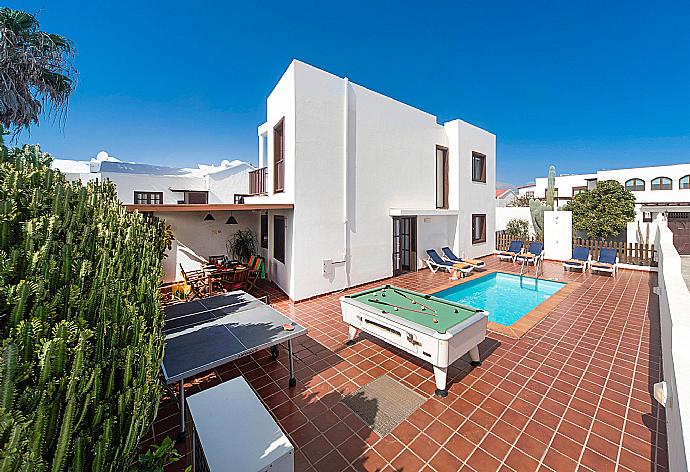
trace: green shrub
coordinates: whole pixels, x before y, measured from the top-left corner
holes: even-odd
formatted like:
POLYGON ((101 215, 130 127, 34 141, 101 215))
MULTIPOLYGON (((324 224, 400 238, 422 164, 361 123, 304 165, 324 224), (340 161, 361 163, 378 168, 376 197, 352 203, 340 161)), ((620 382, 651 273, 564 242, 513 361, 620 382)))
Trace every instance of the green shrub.
POLYGON ((506 232, 511 238, 525 241, 529 239, 529 224, 528 220, 519 218, 513 218, 507 222, 506 227, 506 232))
POLYGON ((34 145, 18 149, 0 148, 0 370, 0 470, 48 471, 125 470, 131 465, 138 442, 153 420, 161 394, 158 377, 163 351, 163 316, 158 288, 164 247, 163 223, 154 219, 148 221, 139 213, 128 213, 117 199, 112 183, 68 183, 61 173, 49 169, 50 158, 34 145))

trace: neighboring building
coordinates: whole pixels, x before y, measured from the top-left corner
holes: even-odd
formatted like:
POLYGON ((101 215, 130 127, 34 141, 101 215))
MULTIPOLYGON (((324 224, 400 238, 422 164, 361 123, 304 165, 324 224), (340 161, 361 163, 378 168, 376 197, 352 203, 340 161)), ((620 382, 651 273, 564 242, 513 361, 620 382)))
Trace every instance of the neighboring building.
POLYGON ((189 270, 200 269, 210 255, 226 254, 226 242, 237 229, 255 228, 257 215, 246 211, 233 214, 234 202, 248 192, 248 172, 256 168, 245 162, 239 161, 224 161, 218 166, 201 165, 193 169, 187 169, 122 162, 101 151, 97 157, 89 161, 80 161, 57 159, 53 160, 53 167, 65 173, 68 179, 86 182, 92 180, 109 180, 115 184, 119 199, 132 208, 137 207, 143 211, 154 211, 170 225, 175 239, 172 243, 172 248, 163 262, 164 281, 169 282, 181 279, 180 267, 189 270), (230 215, 234 217, 236 224, 229 224, 230 215))
POLYGON ((209 255, 225 253, 225 242, 237 228, 250 228, 257 233, 261 254, 266 257, 268 276, 294 301, 423 268, 427 249, 449 246, 460 256, 479 257, 495 251, 495 135, 458 119, 440 125, 434 116, 296 60, 292 62, 267 99, 267 121, 258 128, 259 169, 237 174, 244 186, 228 185, 224 172, 234 175, 231 168, 213 173, 174 171, 153 166, 102 162, 88 174, 82 166, 70 165, 75 178, 107 178, 117 183, 118 192, 131 210, 154 212, 172 224, 175 237, 171 254, 164 262, 167 280, 179 279, 178 264, 187 269, 198 268, 209 255), (180 201, 196 200, 199 192, 207 192, 207 205, 176 204, 180 201), (239 225, 224 223, 231 214, 239 225))
POLYGON ((535 183, 531 183, 526 185, 520 186, 517 187, 517 192, 518 196, 526 196, 530 198, 535 198, 535 183))
POLYGON ((147 164, 121 162, 103 151, 89 161, 81 161, 58 159, 53 160, 52 167, 61 170, 71 180, 109 180, 116 184, 119 199, 126 204, 196 204, 233 203, 235 194, 244 196, 248 191, 247 173, 255 168, 251 165, 240 160, 230 161, 225 160, 218 166, 199 165, 196 169, 159 166, 147 164))
POLYGON ((497 189, 495 193, 496 195, 496 207, 505 207, 509 205, 512 200, 518 196, 516 192, 512 189, 497 189))
MULTIPOLYGON (((636 196, 636 222, 634 227, 628 230, 628 242, 631 242, 637 222, 644 223, 653 222, 658 214, 664 214, 668 219, 668 224, 674 233, 678 250, 682 253, 690 253, 690 163, 670 165, 631 168, 612 170, 601 170, 591 174, 562 175, 556 177, 555 187, 556 191, 556 207, 563 207, 576 193, 593 189, 598 181, 611 180, 618 181, 636 196)), ((548 178, 535 178, 534 184, 517 188, 520 195, 531 194, 540 199, 545 199, 548 178)))
POLYGON ((460 120, 439 124, 434 116, 299 61, 293 61, 267 99, 267 121, 258 128, 260 169, 252 173, 250 192, 257 195, 244 200, 247 204, 293 204, 290 210, 270 210, 262 216, 264 249, 272 280, 294 300, 301 299, 423 268, 427 249, 449 245, 459 256, 476 257, 492 253, 495 245, 495 135, 460 120))

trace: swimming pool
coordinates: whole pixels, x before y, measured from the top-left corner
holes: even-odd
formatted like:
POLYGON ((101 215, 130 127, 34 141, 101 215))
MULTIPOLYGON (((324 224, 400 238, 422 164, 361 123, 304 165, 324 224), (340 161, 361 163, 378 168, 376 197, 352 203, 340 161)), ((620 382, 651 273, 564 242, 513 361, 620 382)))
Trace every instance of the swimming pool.
POLYGON ((561 289, 566 283, 538 279, 511 274, 496 272, 433 294, 434 296, 484 310, 489 312, 489 321, 509 326, 561 289))

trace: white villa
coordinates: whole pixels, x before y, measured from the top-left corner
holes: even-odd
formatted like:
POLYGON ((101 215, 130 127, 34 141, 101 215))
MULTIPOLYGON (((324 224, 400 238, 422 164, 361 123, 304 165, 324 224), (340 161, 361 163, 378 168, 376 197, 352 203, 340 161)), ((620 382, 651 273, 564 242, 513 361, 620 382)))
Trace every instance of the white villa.
MULTIPOLYGON (((630 241, 638 222, 643 223, 652 223, 658 214, 664 214, 668 220, 668 225, 674 234, 674 243, 680 254, 690 254, 690 163, 670 165, 631 168, 612 170, 600 170, 595 173, 585 174, 560 175, 556 177, 555 187, 556 191, 555 200, 557 207, 562 207, 578 193, 592 189, 598 181, 611 180, 618 181, 635 195, 637 212, 636 221, 628 231, 628 240, 630 241)), ((518 194, 544 199, 549 180, 544 177, 535 179, 535 184, 518 187, 518 194)))
POLYGON ((165 263, 166 280, 179 279, 179 263, 186 269, 198 268, 210 255, 225 253, 225 242, 236 228, 251 227, 256 233, 267 264, 267 276, 295 301, 423 268, 427 249, 449 245, 459 256, 476 257, 493 253, 495 245, 495 135, 458 119, 439 125, 435 116, 294 59, 268 98, 266 122, 258 127, 258 170, 245 163, 226 163, 226 169, 202 168, 193 171, 107 161, 91 165, 88 172, 57 162, 73 178, 107 178, 117 183, 119 196, 132 210, 154 212, 171 224, 176 241, 165 263), (226 224, 231 215, 239 224, 226 224))

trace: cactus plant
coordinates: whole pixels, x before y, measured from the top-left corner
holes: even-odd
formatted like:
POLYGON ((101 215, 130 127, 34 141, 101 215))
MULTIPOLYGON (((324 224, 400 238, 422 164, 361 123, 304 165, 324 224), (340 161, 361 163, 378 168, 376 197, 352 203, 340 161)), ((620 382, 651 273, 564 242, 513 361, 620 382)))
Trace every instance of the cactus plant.
POLYGON ((552 164, 549 168, 547 181, 546 202, 546 206, 552 210, 554 208, 555 192, 555 168, 552 164))
POLYGON ((543 240, 544 234, 544 211, 551 211, 555 209, 555 168, 552 164, 549 168, 547 183, 546 198, 546 202, 545 206, 539 199, 531 199, 529 203, 529 207, 536 238, 539 240, 543 240))
POLYGON ((127 212, 117 199, 114 187, 110 182, 69 183, 60 172, 50 169, 50 157, 35 146, 10 149, 0 144, 0 346, 0 470, 62 471, 71 470, 128 470, 139 442, 154 418, 161 395, 158 377, 163 351, 163 316, 158 288, 165 245, 163 222, 127 212))

